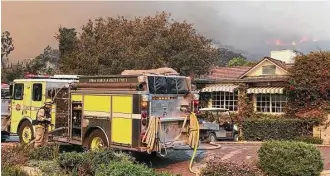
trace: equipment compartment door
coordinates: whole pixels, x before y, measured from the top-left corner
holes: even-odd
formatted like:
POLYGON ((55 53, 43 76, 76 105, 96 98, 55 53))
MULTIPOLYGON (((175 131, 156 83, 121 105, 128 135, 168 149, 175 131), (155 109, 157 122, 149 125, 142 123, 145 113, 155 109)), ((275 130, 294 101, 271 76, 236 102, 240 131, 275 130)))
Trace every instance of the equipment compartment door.
POLYGON ((112 99, 112 113, 111 138, 111 142, 114 143, 126 145, 131 145, 132 143, 132 100, 133 102, 132 96, 126 96, 122 95, 124 96, 113 96, 112 99))

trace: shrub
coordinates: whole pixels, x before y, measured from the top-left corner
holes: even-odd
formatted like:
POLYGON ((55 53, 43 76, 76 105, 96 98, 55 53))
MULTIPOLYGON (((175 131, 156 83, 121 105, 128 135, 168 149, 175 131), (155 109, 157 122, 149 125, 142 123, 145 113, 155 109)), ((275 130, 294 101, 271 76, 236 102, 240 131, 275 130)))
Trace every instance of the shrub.
POLYGON ((315 175, 319 175, 323 168, 323 163, 320 152, 312 145, 300 142, 276 141, 269 141, 262 145, 258 152, 259 156, 259 164, 262 170, 268 174, 274 176, 295 176, 308 175, 312 176, 315 175))
POLYGON ((206 167, 202 169, 201 174, 203 176, 231 176, 235 175, 240 176, 262 176, 264 175, 261 170, 260 170, 255 166, 247 164, 242 164, 238 165, 234 163, 228 162, 224 162, 220 160, 222 159, 217 157, 212 160, 207 162, 206 167))
POLYGON ((124 176, 128 175, 133 176, 166 176, 170 174, 162 173, 158 174, 152 169, 142 164, 134 164, 131 162, 123 161, 119 162, 115 161, 108 164, 101 164, 100 167, 97 168, 95 175, 100 176, 109 176, 107 175, 116 176, 124 176))
POLYGON ((106 150, 100 152, 94 153, 94 156, 92 160, 92 170, 95 172, 97 168, 100 164, 104 164, 106 165, 110 163, 110 162, 117 161, 126 161, 133 162, 134 160, 134 158, 133 158, 127 154, 123 153, 117 153, 110 149, 106 149, 106 150))
POLYGON ((61 153, 58 158, 58 162, 61 167, 65 168, 65 169, 70 171, 74 169, 74 168, 84 164, 85 163, 90 163, 92 159, 91 158, 91 153, 87 152, 85 153, 70 152, 66 153, 61 153))
POLYGON ((297 137, 296 136, 295 141, 299 141, 311 144, 321 144, 323 143, 323 139, 311 136, 299 136, 301 137, 297 137))
POLYGON ((11 166, 18 165, 25 165, 28 160, 28 156, 30 148, 26 148, 25 145, 19 145, 21 144, 10 147, 2 148, 1 153, 1 160, 3 165, 7 165, 11 166))
POLYGON ((281 118, 277 119, 246 119, 243 123, 243 136, 245 140, 261 141, 266 140, 293 140, 300 136, 308 135, 312 133, 312 127, 316 122, 312 120, 292 119, 288 119, 281 118))
POLYGON ((37 148, 34 149, 29 152, 29 159, 36 160, 43 160, 43 161, 47 160, 51 160, 56 159, 59 155, 59 146, 55 144, 56 145, 50 145, 44 146, 37 148))
POLYGON ((43 161, 37 160, 30 160, 27 164, 27 166, 32 167, 36 167, 44 174, 42 175, 53 176, 57 176, 61 175, 62 176, 66 176, 65 171, 61 168, 56 160, 43 161))
POLYGON ((1 176, 29 176, 29 174, 28 173, 24 171, 20 168, 16 166, 12 166, 4 165, 5 166, 1 166, 1 176))

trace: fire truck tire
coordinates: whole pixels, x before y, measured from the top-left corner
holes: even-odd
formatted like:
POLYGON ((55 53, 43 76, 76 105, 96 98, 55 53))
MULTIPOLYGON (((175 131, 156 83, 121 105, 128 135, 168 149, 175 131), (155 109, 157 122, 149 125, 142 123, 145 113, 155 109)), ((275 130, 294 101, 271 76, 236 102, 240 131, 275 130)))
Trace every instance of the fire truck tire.
POLYGON ((21 125, 19 129, 19 134, 18 132, 19 138, 20 143, 27 144, 33 140, 34 138, 34 133, 32 125, 29 121, 24 121, 21 125))
POLYGON ((106 137, 103 131, 99 130, 100 129, 96 129, 92 131, 87 140, 87 149, 90 150, 94 151, 99 149, 108 147, 108 145, 106 137))

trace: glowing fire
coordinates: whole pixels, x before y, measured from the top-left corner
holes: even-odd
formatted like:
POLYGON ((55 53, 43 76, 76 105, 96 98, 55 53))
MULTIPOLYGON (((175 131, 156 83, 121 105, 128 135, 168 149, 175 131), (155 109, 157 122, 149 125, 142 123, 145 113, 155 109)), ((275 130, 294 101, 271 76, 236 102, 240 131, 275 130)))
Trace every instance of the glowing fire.
POLYGON ((277 46, 291 46, 289 45, 296 46, 298 42, 298 44, 300 44, 305 42, 310 41, 316 42, 318 40, 314 39, 312 40, 305 36, 304 36, 298 41, 300 42, 295 41, 289 42, 288 43, 284 42, 279 39, 277 39, 270 41, 265 42, 268 44, 275 44, 277 46))

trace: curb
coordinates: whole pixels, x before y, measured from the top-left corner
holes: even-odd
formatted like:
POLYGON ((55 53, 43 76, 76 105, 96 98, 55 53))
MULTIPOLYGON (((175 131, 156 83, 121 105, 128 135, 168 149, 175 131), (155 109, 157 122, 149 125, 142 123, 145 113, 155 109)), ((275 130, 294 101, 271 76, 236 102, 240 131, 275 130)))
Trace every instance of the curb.
MULTIPOLYGON (((266 142, 253 141, 249 141, 233 142, 225 142, 219 141, 214 143, 219 144, 249 144, 260 145, 266 142)), ((313 144, 314 146, 319 147, 330 147, 330 145, 328 144, 313 144)))

